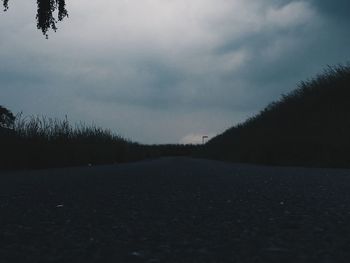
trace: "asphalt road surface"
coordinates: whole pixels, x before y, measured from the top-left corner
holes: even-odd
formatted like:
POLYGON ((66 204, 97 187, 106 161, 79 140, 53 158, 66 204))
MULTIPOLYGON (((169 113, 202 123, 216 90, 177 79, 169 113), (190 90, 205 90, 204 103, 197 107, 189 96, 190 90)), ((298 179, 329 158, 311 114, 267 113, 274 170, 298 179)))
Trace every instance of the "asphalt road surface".
POLYGON ((165 158, 128 164, 104 166, 56 169, 35 171, 0 172, 0 262, 44 262, 200 262, 264 262, 268 263, 297 262, 350 262, 350 170, 268 167, 184 158, 165 158))

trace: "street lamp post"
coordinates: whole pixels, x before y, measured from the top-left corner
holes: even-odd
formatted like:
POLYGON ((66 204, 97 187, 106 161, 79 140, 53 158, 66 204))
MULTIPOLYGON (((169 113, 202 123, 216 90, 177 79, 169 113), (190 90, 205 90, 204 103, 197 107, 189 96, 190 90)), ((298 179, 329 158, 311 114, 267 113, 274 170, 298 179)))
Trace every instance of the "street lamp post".
POLYGON ((208 138, 208 136, 202 136, 202 144, 204 144, 206 138, 207 140, 208 138))

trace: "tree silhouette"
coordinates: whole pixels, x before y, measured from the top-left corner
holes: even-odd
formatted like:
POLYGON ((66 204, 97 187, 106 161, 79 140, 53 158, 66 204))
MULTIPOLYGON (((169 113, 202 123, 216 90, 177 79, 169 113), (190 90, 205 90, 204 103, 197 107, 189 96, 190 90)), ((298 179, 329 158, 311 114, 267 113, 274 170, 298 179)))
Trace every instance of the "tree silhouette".
POLYGON ((3 0, 4 11, 8 10, 8 0, 3 0))
POLYGON ((15 119, 15 117, 11 111, 4 107, 0 105, 0 127, 5 128, 11 128, 13 126, 15 119))
MULTIPOLYGON (((54 31, 58 30, 57 29, 57 25, 56 25, 58 21, 62 21, 65 17, 68 17, 68 13, 65 7, 65 0, 37 0, 37 13, 36 17, 37 23, 37 28, 42 31, 46 38, 48 38, 48 32, 51 28, 54 31), (58 12, 57 19, 54 17, 54 13, 57 9, 58 12)), ((9 7, 8 4, 8 0, 1 0, 3 1, 4 11, 7 11, 9 7)))

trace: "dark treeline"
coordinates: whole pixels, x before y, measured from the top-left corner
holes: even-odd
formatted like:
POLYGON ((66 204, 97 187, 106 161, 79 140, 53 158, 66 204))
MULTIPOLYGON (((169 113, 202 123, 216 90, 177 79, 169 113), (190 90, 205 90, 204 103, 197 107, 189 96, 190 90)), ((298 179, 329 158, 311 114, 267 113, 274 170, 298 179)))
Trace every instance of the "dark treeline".
POLYGON ((350 167, 350 66, 328 67, 324 73, 308 81, 300 83, 299 88, 282 97, 279 101, 274 102, 269 105, 258 114, 243 123, 231 128, 208 142, 201 154, 206 157, 241 162, 286 165, 322 166, 341 167, 350 167))
MULTIPOLYGON (((66 8, 65 0, 37 0, 37 13, 36 17, 37 23, 37 28, 42 31, 42 33, 48 38, 48 31, 51 29, 55 31, 57 30, 57 22, 62 21, 65 17, 69 17, 66 8), (57 19, 54 15, 57 10, 57 19)), ((9 0, 2 0, 3 2, 4 9, 6 12, 9 8, 9 0)))
POLYGON ((39 168, 58 167, 84 165, 108 164, 133 161, 168 156, 190 155, 195 146, 187 145, 152 145, 148 146, 132 142, 114 134, 109 131, 92 125, 88 126, 83 124, 72 126, 67 119, 61 120, 39 117, 22 118, 20 114, 16 117, 8 110, 0 106, 0 169, 18 169, 39 168))

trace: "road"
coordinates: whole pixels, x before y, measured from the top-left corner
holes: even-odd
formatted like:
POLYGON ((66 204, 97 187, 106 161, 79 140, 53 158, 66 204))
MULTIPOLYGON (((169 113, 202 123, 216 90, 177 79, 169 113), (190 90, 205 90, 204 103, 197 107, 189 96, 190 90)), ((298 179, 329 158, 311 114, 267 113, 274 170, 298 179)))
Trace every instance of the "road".
POLYGON ((0 172, 0 262, 46 262, 202 262, 264 262, 268 263, 295 262, 350 262, 350 170, 269 167, 176 157, 125 164, 118 164, 107 166, 69 168, 33 171, 0 172))

